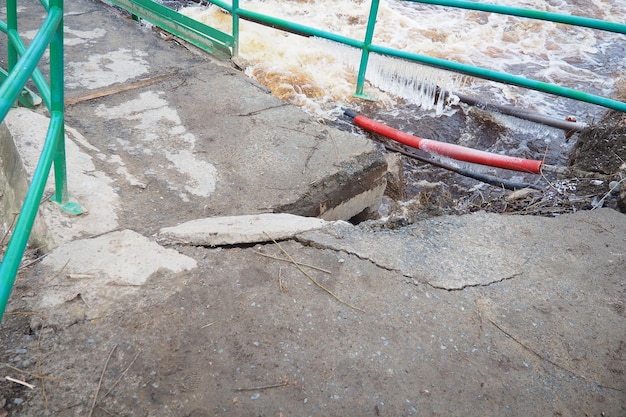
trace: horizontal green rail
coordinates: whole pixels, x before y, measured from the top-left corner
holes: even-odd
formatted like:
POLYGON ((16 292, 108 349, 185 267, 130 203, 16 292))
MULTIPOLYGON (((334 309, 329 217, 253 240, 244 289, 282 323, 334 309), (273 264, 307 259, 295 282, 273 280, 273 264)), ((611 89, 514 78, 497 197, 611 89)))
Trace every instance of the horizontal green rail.
MULTIPOLYGON (((238 9, 238 15, 246 20, 306 37, 319 37, 347 45, 353 47, 361 49, 364 43, 361 41, 337 34, 281 19, 244 9, 238 9)), ((231 13, 233 9, 231 5, 221 0, 206 0, 231 13)))
MULTIPOLYGON (((51 107, 50 96, 50 88, 44 76, 36 65, 31 74, 30 72, 23 74, 27 79, 32 78, 43 101, 49 109, 51 107)), ((0 31, 6 33, 10 43, 15 50, 18 56, 23 56, 27 49, 16 31, 9 31, 5 22, 0 21, 0 31)), ((47 46, 47 44, 44 44, 44 51, 47 46)))
MULTIPOLYGON (((626 112, 626 103, 609 98, 524 77, 420 54, 408 52, 374 44, 372 42, 378 7, 380 0, 372 0, 366 33, 363 41, 255 12, 239 7, 239 0, 233 0, 229 3, 223 0, 205 0, 227 11, 233 15, 232 40, 223 44, 232 48, 232 54, 237 56, 239 41, 239 18, 303 36, 323 38, 362 50, 355 95, 362 98, 366 71, 370 52, 406 60, 479 78, 522 87, 593 104, 620 111, 626 112)), ((542 11, 459 0, 404 0, 420 3, 476 10, 485 12, 505 14, 520 17, 554 22, 612 32, 626 35, 626 25, 583 17, 542 11)), ((146 14, 141 8, 154 8, 152 0, 111 0, 115 3, 139 15, 146 14)), ((149 20, 153 23, 166 29, 170 19, 187 23, 189 18, 172 11, 173 15, 168 15, 166 21, 162 22, 157 19, 149 20)), ((206 32, 207 36, 230 36, 211 28, 212 32, 206 32)))
POLYGON ((510 74, 464 64, 433 57, 396 50, 381 46, 373 45, 369 48, 372 52, 416 62, 433 67, 439 68, 480 78, 523 87, 597 105, 616 110, 626 112, 626 103, 605 97, 583 92, 581 91, 510 74))
POLYGON ((575 26, 584 27, 617 33, 626 34, 626 25, 622 24, 584 17, 572 15, 567 15, 530 9, 521 8, 459 0, 403 0, 406 1, 443 6, 481 11, 534 19, 555 22, 575 26))
POLYGON ((20 95, 25 85, 32 76, 39 90, 45 90, 44 98, 50 112, 50 120, 42 152, 7 247, 0 265, 0 321, 5 310, 25 250, 29 239, 52 165, 54 165, 55 191, 52 199, 70 212, 79 213, 81 209, 68 201, 64 129, 64 91, 63 76, 64 72, 63 47, 63 0, 49 0, 43 3, 48 13, 36 35, 26 49, 17 34, 17 7, 16 0, 6 0, 7 21, 0 26, 7 35, 9 72, 0 86, 0 121, 4 120, 13 105, 20 95), (48 46, 50 54, 49 62, 50 84, 46 83, 43 74, 40 79, 37 75, 37 66, 48 46))
POLYGON ((109 0, 114 4, 125 9, 134 15, 138 16, 173 34, 210 53, 223 57, 230 57, 231 53, 230 48, 233 47, 235 40, 232 36, 224 33, 200 22, 183 15, 173 10, 151 0, 109 0))
MULTIPOLYGON (((314 36, 330 40, 363 50, 357 83, 356 96, 363 96, 364 77, 367 65, 367 55, 371 52, 415 62, 434 67, 489 80, 523 87, 601 106, 619 111, 626 112, 626 103, 617 100, 515 75, 419 54, 394 49, 370 43, 378 5, 378 0, 373 0, 365 40, 361 41, 278 18, 239 8, 237 13, 241 18, 303 36, 314 36)), ((626 25, 602 21, 595 19, 532 10, 457 0, 407 0, 409 1, 478 10, 489 12, 508 14, 521 17, 554 21, 567 24, 626 34, 626 25)), ((233 7, 222 0, 208 0, 213 4, 228 11, 233 13, 233 7)))

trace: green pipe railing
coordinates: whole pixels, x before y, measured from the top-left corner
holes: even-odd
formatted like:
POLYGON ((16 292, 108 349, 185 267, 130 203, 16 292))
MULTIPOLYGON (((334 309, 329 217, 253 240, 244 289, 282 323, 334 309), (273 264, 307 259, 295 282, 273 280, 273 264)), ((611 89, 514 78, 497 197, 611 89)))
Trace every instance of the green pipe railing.
MULTIPOLYGON (((372 0, 365 37, 362 41, 244 9, 239 6, 239 0, 232 0, 231 4, 223 0, 205 0, 231 13, 233 17, 232 36, 218 31, 221 35, 232 38, 229 44, 232 48, 232 55, 238 55, 239 35, 239 18, 303 36, 315 36, 357 48, 362 50, 356 86, 355 96, 368 98, 363 92, 369 54, 374 53, 398 58, 479 78, 523 87, 601 106, 619 111, 626 112, 626 103, 617 100, 515 75, 428 56, 394 49, 374 44, 372 42, 378 7, 380 0, 372 0)), ((404 0, 448 7, 462 8, 510 15, 520 17, 554 22, 612 32, 626 35, 626 25, 583 17, 541 11, 460 0, 404 0)), ((145 7, 151 7, 152 0, 111 0, 115 3, 141 3, 145 7)), ((149 20, 156 25, 161 26, 159 20, 149 20)))
POLYGON ((612 22, 572 15, 566 15, 530 9, 473 2, 461 0, 403 0, 413 2, 443 6, 481 11, 534 19, 566 24, 574 26, 584 27, 617 33, 626 34, 626 25, 612 22))
POLYGON ((0 321, 5 310, 25 250, 29 239, 52 165, 54 164, 55 192, 51 200, 61 205, 64 210, 73 214, 80 214, 83 210, 78 204, 70 202, 67 187, 64 127, 64 87, 63 78, 64 70, 63 47, 63 0, 50 0, 41 2, 48 13, 35 37, 26 49, 18 34, 17 0, 6 0, 7 22, 0 25, 8 40, 8 74, 0 86, 0 121, 4 120, 11 108, 19 97, 26 83, 32 78, 44 100, 50 113, 50 121, 42 152, 7 247, 0 265, 0 321), (36 67, 49 45, 49 85, 36 67))
POLYGON ((230 49, 235 45, 235 39, 233 36, 226 34, 211 27, 181 14, 177 12, 151 0, 109 0, 114 4, 125 9, 134 15, 142 18, 208 52, 216 55, 220 57, 231 57, 230 49))

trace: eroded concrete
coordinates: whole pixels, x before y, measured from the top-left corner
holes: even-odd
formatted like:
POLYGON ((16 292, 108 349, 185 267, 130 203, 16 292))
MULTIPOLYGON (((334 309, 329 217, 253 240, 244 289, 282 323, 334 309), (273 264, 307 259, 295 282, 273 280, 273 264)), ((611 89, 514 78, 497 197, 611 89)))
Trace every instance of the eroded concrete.
MULTIPOLYGON (((0 394, 19 415, 123 415, 134 416, 287 415, 468 416, 623 415, 625 385, 626 219, 610 209, 565 215, 553 219, 485 214, 437 218, 389 231, 376 222, 356 226, 311 219, 322 227, 279 242, 212 247, 161 241, 159 230, 203 218, 292 210, 322 216, 341 204, 336 188, 350 190, 353 199, 368 192, 367 184, 382 188, 385 171, 377 149, 348 134, 340 133, 269 96, 266 90, 227 66, 195 54, 94 1, 67 1, 68 61, 74 64, 68 95, 75 98, 95 92, 95 80, 132 82, 101 58, 121 49, 145 77, 173 74, 152 84, 69 105, 67 132, 79 159, 68 166, 82 168, 70 177, 70 192, 80 196, 80 184, 98 184, 84 188, 88 215, 71 219, 55 211, 72 237, 82 221, 95 223, 20 274, 0 333, 2 362, 20 366, 35 390, 9 385, 0 394), (112 210, 114 222, 99 224, 98 209, 112 210), (193 167, 210 168, 198 178, 186 167, 193 167)), ((207 235, 223 229, 224 224, 206 228, 207 235)), ((241 242, 248 228, 229 242, 241 242)), ((201 230, 189 222, 191 235, 201 230)), ((256 234, 270 224, 261 221, 256 234)))

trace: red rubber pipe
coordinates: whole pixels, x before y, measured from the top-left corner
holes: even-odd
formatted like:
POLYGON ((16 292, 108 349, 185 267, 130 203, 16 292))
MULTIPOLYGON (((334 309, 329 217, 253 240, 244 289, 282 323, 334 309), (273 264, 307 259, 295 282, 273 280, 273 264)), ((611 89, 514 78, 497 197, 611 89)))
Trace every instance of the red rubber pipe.
POLYGON ((468 162, 511 170, 537 174, 541 173, 542 161, 506 156, 473 149, 453 144, 421 138, 398 130, 348 110, 344 113, 353 118, 355 124, 366 130, 383 136, 409 146, 426 151, 449 157, 453 159, 468 162))

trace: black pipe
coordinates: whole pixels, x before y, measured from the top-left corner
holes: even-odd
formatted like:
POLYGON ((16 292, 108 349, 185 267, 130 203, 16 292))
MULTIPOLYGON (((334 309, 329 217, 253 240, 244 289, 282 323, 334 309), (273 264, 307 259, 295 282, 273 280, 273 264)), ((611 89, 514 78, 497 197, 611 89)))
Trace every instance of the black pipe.
POLYGON ((400 149, 384 143, 386 149, 403 155, 456 173, 482 182, 494 186, 512 191, 525 188, 530 188, 540 190, 544 190, 540 186, 528 183, 516 182, 507 180, 461 168, 448 164, 430 159, 430 158, 420 156, 415 153, 400 149))
POLYGON ((477 98, 472 97, 458 93, 449 93, 458 97, 461 102, 486 110, 499 112, 499 113, 538 123, 563 130, 569 133, 584 131, 590 127, 585 123, 558 119, 553 117, 547 116, 510 106, 500 105, 486 102, 477 98))

